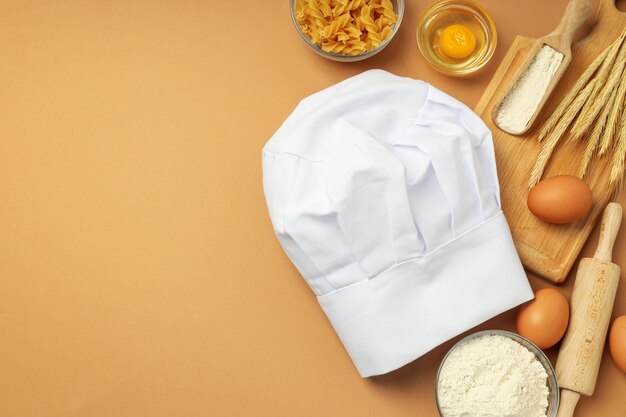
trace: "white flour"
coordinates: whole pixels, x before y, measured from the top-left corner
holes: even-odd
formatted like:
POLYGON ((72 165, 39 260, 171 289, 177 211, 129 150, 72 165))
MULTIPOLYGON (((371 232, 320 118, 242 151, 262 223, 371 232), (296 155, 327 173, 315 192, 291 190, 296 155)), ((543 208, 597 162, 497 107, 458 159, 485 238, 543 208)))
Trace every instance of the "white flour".
POLYGON ((548 401, 547 373, 534 354, 520 344, 507 337, 498 335, 485 335, 467 341, 460 345, 448 356, 440 374, 438 390, 438 400, 444 417, 545 417, 548 401))
POLYGON ((533 60, 517 82, 506 96, 496 114, 496 123, 502 128, 513 133, 521 133, 524 129, 537 109, 540 102, 545 94, 551 79, 554 75, 562 62, 564 55, 545 44, 538 52, 533 60))

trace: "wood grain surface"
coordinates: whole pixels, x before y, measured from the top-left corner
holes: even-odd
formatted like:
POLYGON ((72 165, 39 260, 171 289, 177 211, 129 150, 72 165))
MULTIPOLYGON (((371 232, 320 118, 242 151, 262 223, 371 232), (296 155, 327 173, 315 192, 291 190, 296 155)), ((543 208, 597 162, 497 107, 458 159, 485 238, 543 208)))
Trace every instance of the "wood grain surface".
MULTIPOLYGON (((549 224, 538 219, 528 210, 526 202, 530 172, 543 146, 536 138, 542 123, 548 117, 577 78, 599 53, 618 37, 626 25, 626 15, 617 10, 613 2, 609 0, 602 0, 590 35, 573 47, 572 60, 562 78, 540 114, 533 128, 523 135, 514 136, 500 130, 493 121, 492 114, 503 88, 508 85, 529 51, 536 44, 534 39, 520 37, 516 38, 475 108, 477 112, 492 130, 494 140, 503 207, 513 234, 516 246, 524 265, 527 269, 552 282, 561 283, 566 279, 570 270, 608 201, 615 195, 614 190, 608 183, 608 174, 610 169, 609 158, 605 157, 594 162, 585 180, 592 189, 593 203, 589 213, 581 219, 570 224, 560 225, 549 224)), ((576 175, 582 158, 583 144, 570 142, 564 139, 557 147, 544 173, 543 178, 564 174, 576 175)))

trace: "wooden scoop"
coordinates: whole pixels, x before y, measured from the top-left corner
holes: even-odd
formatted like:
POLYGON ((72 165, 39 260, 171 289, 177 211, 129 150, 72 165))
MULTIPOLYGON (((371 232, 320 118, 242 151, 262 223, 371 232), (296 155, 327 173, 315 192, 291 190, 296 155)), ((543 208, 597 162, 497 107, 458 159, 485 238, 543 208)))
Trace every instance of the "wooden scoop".
POLYGON ((594 391, 608 328, 618 284, 620 280, 620 267, 611 262, 613 245, 621 223, 622 215, 622 206, 616 203, 609 203, 605 209, 602 221, 598 246, 593 258, 584 258, 580 262, 571 299, 571 313, 569 327, 560 348, 555 369, 558 383, 561 389, 560 404, 557 417, 572 417, 577 403, 581 395, 592 395, 594 391))
POLYGON ((503 92, 498 99, 492 111, 492 118, 494 122, 499 128, 508 133, 514 135, 520 135, 526 132, 533 125, 534 121, 568 66, 572 58, 571 49, 572 38, 575 32, 591 13, 592 7, 589 0, 570 0, 559 24, 554 31, 547 35, 536 40, 530 47, 525 59, 519 67, 518 71, 508 84, 503 88, 503 92), (522 131, 511 132, 498 124, 496 117, 502 103, 506 97, 527 69, 539 51, 546 44, 563 55, 563 59, 556 72, 552 77, 545 92, 534 113, 522 131))

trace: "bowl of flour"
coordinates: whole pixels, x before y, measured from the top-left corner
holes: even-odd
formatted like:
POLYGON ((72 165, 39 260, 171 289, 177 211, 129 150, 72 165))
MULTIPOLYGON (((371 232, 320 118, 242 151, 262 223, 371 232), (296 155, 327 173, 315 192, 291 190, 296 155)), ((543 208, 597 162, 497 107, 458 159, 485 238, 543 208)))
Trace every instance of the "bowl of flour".
POLYGON ((526 338, 511 332, 499 330, 488 330, 472 334, 462 339, 451 348, 440 365, 436 380, 436 399, 439 412, 442 417, 556 417, 559 403, 559 390, 553 367, 543 352, 526 338))

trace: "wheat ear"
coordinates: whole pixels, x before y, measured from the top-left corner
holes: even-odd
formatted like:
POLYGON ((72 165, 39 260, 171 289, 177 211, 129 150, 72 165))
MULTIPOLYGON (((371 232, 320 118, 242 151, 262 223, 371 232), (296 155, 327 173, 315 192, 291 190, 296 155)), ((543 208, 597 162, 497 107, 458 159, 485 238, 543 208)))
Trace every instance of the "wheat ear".
POLYGON ((617 144, 612 163, 610 174, 610 184, 618 183, 620 189, 623 184, 624 176, 624 169, 626 153, 626 105, 622 111, 617 134, 617 144))
MULTIPOLYGON (((626 70, 623 70, 621 76, 620 83, 616 90, 614 102, 612 106, 608 117, 600 150, 599 155, 602 156, 615 144, 615 137, 618 124, 618 119, 624 107, 624 103, 626 92, 626 70)), ((621 65, 626 67, 626 57, 621 65)))
POLYGON ((556 146, 565 133, 568 127, 576 116, 594 88, 595 80, 592 80, 575 98, 574 102, 567 109, 563 116, 558 122, 554 129, 547 138, 544 145, 532 170, 529 181, 529 188, 531 188, 539 182, 542 176, 546 166, 556 146))
POLYGON ((538 183, 542 176, 546 166, 555 148, 559 141, 560 137, 555 135, 551 135, 545 142, 543 147, 532 169, 528 186, 529 186, 529 189, 536 185, 538 183))
POLYGON ((538 136, 538 140, 541 141, 545 139, 552 131, 556 126, 558 121, 565 113, 576 97, 588 82, 607 56, 611 46, 609 46, 596 58, 572 86, 557 108, 553 112, 544 124, 538 136))
POLYGON ((614 86, 610 84, 617 82, 621 73, 621 68, 616 68, 614 64, 618 54, 626 53, 623 42, 625 31, 620 37, 620 42, 612 46, 606 59, 600 68, 597 77, 595 88, 572 128, 572 138, 575 140, 583 136, 598 115, 614 86))
POLYGON ((578 173, 579 177, 584 178, 589 164, 595 151, 599 144, 599 138, 600 136, 599 133, 596 135, 590 135, 589 139, 588 139, 584 150, 582 162, 578 173))
POLYGON ((587 172, 590 163, 594 156, 601 146, 601 136, 604 131, 610 110, 614 103, 615 99, 615 95, 612 95, 602 110, 595 123, 589 136, 579 171, 579 177, 584 178, 587 172))
MULTIPOLYGON (((597 79, 592 79, 576 98, 573 103, 569 106, 564 115, 555 128, 553 134, 563 135, 572 122, 579 114, 581 110, 589 100, 597 82, 597 79)), ((569 139, 571 143, 576 140, 571 135, 569 139)))

